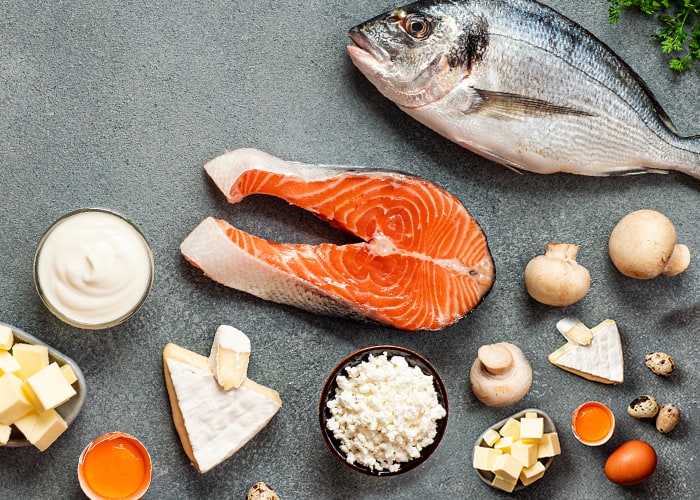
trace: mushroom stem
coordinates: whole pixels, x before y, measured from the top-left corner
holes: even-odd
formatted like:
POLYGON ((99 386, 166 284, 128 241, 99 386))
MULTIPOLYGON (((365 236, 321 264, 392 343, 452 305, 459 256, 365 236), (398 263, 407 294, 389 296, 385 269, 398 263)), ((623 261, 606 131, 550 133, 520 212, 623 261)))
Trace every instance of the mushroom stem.
POLYGON ((497 375, 503 374, 510 370, 513 364, 513 357, 509 349, 502 344, 492 344, 490 345, 484 345, 479 348, 477 356, 486 371, 492 374, 497 375))
POLYGON ((689 248, 683 244, 676 244, 670 257, 662 273, 663 274, 669 276, 675 276, 685 271, 688 267, 690 263, 690 255, 689 248))
POLYGON ((550 243, 545 247, 544 255, 553 254, 560 255, 566 259, 575 261, 578 253, 579 249, 578 245, 574 244, 564 243, 550 243))

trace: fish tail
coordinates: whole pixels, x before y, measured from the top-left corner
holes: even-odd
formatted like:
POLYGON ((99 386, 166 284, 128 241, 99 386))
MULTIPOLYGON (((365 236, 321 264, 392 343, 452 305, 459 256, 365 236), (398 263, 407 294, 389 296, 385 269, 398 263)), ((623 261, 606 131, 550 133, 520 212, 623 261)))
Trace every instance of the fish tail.
POLYGON ((673 165, 669 167, 672 169, 684 173, 700 180, 700 135, 685 137, 678 137, 676 146, 677 158, 677 162, 673 165))

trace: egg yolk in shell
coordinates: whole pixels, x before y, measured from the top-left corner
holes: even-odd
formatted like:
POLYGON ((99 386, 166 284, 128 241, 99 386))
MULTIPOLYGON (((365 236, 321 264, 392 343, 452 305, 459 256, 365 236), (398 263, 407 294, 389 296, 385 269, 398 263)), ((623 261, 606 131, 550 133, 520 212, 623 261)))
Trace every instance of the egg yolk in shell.
POLYGON ((117 437, 99 442, 90 449, 84 460, 84 471, 87 482, 94 491, 101 496, 108 498, 124 498, 134 493, 141 485, 147 473, 147 464, 140 449, 130 440, 123 437, 117 437))
POLYGON ((573 421, 573 425, 576 433, 581 440, 592 443, 599 442, 608 436, 613 425, 613 418, 609 409, 598 403, 592 402, 584 405, 578 409, 573 421))

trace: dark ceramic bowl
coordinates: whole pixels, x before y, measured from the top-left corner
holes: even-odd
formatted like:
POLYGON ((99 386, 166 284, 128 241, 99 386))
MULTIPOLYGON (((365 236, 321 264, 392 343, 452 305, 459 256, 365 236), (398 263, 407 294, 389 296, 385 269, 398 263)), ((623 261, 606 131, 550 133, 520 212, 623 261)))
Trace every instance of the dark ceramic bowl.
MULTIPOLYGON (((73 386, 77 394, 56 409, 56 410, 67 423, 69 427, 78 415, 83 407, 86 395, 86 383, 84 375, 76 363, 70 358, 33 336, 11 325, 0 322, 0 325, 10 327, 13 333, 15 344, 22 343, 47 346, 49 353, 49 362, 56 362, 60 365, 66 364, 70 366, 76 375, 77 379, 73 386)), ((6 446, 11 447, 18 447, 31 445, 29 442, 13 425, 9 441, 6 446)))
MULTIPOLYGON (((510 418, 519 419, 524 417, 526 413, 531 412, 537 413, 539 417, 543 418, 544 433, 556 432, 556 428, 554 423, 550 416, 545 412, 539 409, 534 408, 530 408, 518 412, 506 418, 491 426, 482 433, 476 441, 475 446, 487 446, 484 440, 485 434, 491 429, 498 431, 510 418)), ((490 486, 502 491, 491 484, 495 476, 493 472, 474 469, 481 480, 490 486)), ((550 466, 554 457, 547 457, 540 460, 546 471, 550 466)), ((515 486, 514 491, 518 491, 527 488, 518 480, 518 484, 515 486)))
POLYGON ((448 401, 446 388, 440 376, 434 367, 422 356, 407 348, 394 345, 378 345, 364 348, 352 353, 344 359, 332 370, 323 387, 320 398, 319 409, 319 421, 324 441, 334 456, 346 466, 355 471, 372 476, 390 476, 404 473, 415 468, 424 462, 434 451, 438 446, 446 430, 448 417, 448 401), (341 444, 326 427, 326 423, 332 416, 330 411, 327 407, 327 402, 335 398, 337 383, 337 376, 345 374, 346 367, 358 365, 368 359, 370 355, 379 356, 385 353, 390 357, 397 355, 405 358, 409 366, 418 366, 424 374, 432 376, 438 401, 446 411, 446 415, 437 422, 437 432, 433 442, 428 446, 422 449, 420 456, 407 462, 400 463, 399 469, 393 472, 386 470, 377 471, 361 464, 347 462, 345 453, 340 450, 341 444))

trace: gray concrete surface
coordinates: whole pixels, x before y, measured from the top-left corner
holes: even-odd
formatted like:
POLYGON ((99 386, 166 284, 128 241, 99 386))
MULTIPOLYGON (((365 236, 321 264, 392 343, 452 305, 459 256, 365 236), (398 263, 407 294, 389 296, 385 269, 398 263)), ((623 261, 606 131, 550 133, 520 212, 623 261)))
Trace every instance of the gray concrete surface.
MULTIPOLYGON (((147 445, 155 466, 148 499, 241 498, 255 481, 268 481, 284 499, 329 498, 507 498, 480 482, 471 466, 471 447, 482 430, 510 413, 534 406, 549 412, 560 430, 563 451, 544 478, 517 498, 695 498, 700 487, 699 386, 700 269, 696 261, 682 276, 640 282, 625 278, 612 267, 606 252, 609 233, 621 216, 643 207, 666 213, 693 254, 700 254, 698 219, 699 181, 681 175, 587 178, 565 175, 519 175, 459 148, 407 117, 378 93, 352 65, 345 53, 348 28, 398 4, 390 1, 106 2, 79 0, 68 2, 2 2, 0 17, 0 319, 32 333, 78 361, 89 386, 85 407, 71 428, 48 450, 0 449, 0 499, 81 498, 75 470, 80 451, 95 436, 115 430, 133 433, 147 445), (316 315, 266 302, 214 284, 184 262, 178 244, 204 218, 212 214, 265 238, 315 243, 340 237, 316 219, 275 199, 256 196, 229 207, 204 176, 202 163, 225 150, 253 146, 289 160, 362 165, 403 170, 429 179, 457 194, 486 231, 497 268, 497 280, 489 297, 474 313, 443 331, 409 334, 382 327, 316 315), (449 390, 451 412, 447 433, 436 453, 422 466, 399 478, 371 478, 351 473, 326 451, 317 424, 317 401, 325 376, 341 358, 358 348, 377 343, 396 343, 415 349, 436 364, 449 390), (153 291, 142 310, 124 325, 100 332, 78 330, 56 320, 42 305, 32 283, 32 254, 43 231, 62 214, 84 206, 103 206, 125 213, 141 226, 154 248, 157 270, 153 291), (161 350, 168 341, 207 354, 216 327, 225 322, 248 332, 254 347, 249 376, 280 391, 284 407, 265 430, 225 463, 203 476, 188 463, 173 427, 162 374, 161 350), (551 366, 546 358, 563 340, 554 327, 559 318, 574 314, 591 326, 609 317, 619 322, 626 365, 625 383, 615 387, 589 382, 551 366), (506 340, 521 346, 534 368, 534 382, 527 398, 512 407, 493 410, 476 401, 468 386, 468 369, 479 345, 506 340), (579 261, 591 271, 592 287, 585 299, 570 308, 545 307, 528 298, 521 278, 526 263, 553 240, 580 244, 579 261), (618 444, 633 438, 646 440, 658 450, 659 466, 651 481, 627 489, 610 483, 602 473, 606 457, 618 444), (618 418, 618 431, 609 444, 599 448, 584 448, 572 436, 569 423, 573 409, 587 399, 609 404, 618 418), (681 406, 683 422, 667 437, 626 415, 625 406, 638 395, 647 393, 681 406), (673 354, 679 365, 678 373, 668 380, 654 377, 643 364, 644 354, 657 349, 673 354)), ((618 26, 607 24, 607 1, 548 0, 550 4, 598 35, 640 73, 684 135, 700 134, 700 77, 671 74, 651 34, 656 23, 639 15, 626 14, 618 26)))

